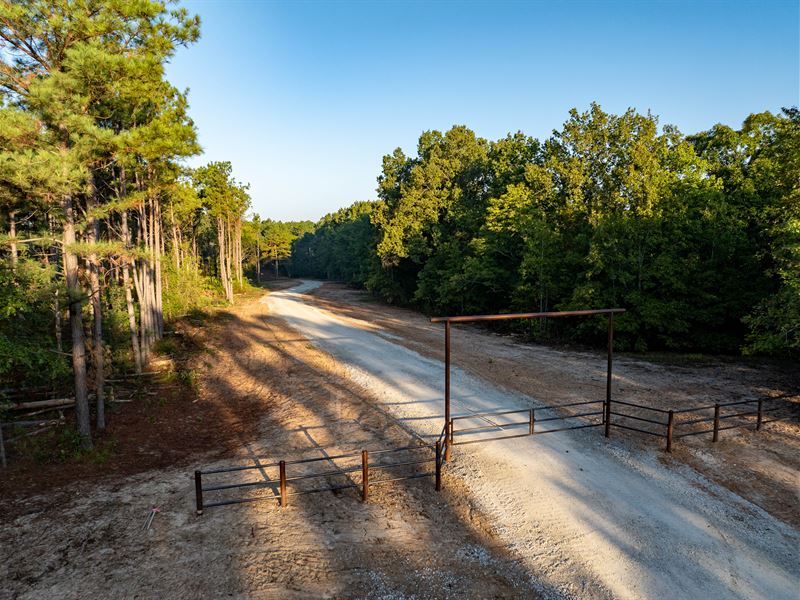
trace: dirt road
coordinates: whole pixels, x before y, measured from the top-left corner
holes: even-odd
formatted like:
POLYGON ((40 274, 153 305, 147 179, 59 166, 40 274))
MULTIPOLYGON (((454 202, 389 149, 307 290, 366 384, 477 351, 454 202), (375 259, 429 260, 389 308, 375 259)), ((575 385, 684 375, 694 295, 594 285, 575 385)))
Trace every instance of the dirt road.
MULTIPOLYGON (((606 442, 596 429, 457 447, 448 476, 459 479, 494 525, 494 532, 517 554, 535 577, 562 594, 584 597, 651 598, 797 598, 799 534, 795 528, 680 462, 664 461, 656 450, 617 438, 606 442)), ((430 440, 442 428, 442 364, 398 343, 397 334, 369 325, 364 326, 310 304, 306 295, 320 284, 309 281, 296 288, 272 294, 266 299, 271 313, 285 320, 291 327, 339 361, 351 381, 376 396, 384 408, 410 430, 430 440)), ((534 405, 535 398, 503 390, 456 368, 453 372, 453 413, 464 414, 499 408, 522 408, 534 405)), ((601 380, 603 364, 594 369, 601 380)))

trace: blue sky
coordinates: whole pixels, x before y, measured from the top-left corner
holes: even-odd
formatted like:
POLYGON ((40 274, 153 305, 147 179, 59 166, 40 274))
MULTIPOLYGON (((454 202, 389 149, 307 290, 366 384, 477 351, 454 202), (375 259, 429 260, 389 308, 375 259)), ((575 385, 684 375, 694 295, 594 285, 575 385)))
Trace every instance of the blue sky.
POLYGON ((771 2, 277 2, 204 0, 181 3, 202 18, 202 40, 179 53, 167 68, 168 78, 180 88, 190 88, 190 112, 197 125, 204 154, 191 161, 192 166, 212 160, 231 160, 236 178, 251 184, 253 210, 265 218, 314 220, 354 201, 373 198, 382 157, 398 146, 413 154, 420 132, 464 123, 485 138, 495 139, 517 130, 543 139, 564 122, 570 108, 586 109, 593 100, 614 114, 631 107, 651 111, 688 134, 720 122, 737 127, 749 113, 797 104, 800 93, 800 12, 798 0, 771 2))

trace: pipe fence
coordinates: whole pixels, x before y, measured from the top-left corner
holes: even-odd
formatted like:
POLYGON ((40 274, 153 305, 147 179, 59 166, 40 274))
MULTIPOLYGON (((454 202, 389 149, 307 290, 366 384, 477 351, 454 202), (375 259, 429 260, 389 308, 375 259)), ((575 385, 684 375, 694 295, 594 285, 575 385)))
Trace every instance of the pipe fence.
POLYGON ((754 425, 747 417, 755 417, 755 428, 758 432, 763 424, 789 419, 800 415, 800 405, 791 403, 765 409, 763 403, 782 399, 773 397, 678 409, 663 409, 612 398, 613 331, 615 315, 625 313, 625 309, 612 308, 606 309, 485 315, 432 317, 431 323, 445 323, 444 411, 445 415, 444 438, 448 442, 444 447, 444 460, 448 460, 451 446, 525 437, 538 434, 594 427, 604 425, 604 434, 608 439, 612 427, 664 439, 666 452, 672 452, 673 441, 680 438, 711 433, 713 442, 718 441, 720 431, 754 425), (451 324, 500 320, 591 316, 602 315, 607 317, 607 360, 605 400, 590 401, 522 409, 498 410, 451 417, 451 324), (486 424, 460 428, 458 432, 462 437, 467 434, 477 435, 498 430, 512 430, 527 427, 528 432, 455 441, 456 422, 483 419, 486 424), (577 414, 559 414, 545 418, 537 418, 536 411, 559 411, 565 408, 602 403, 602 411, 577 414), (536 423, 594 417, 601 414, 601 421, 535 431, 536 423), (494 422, 489 419, 528 413, 525 421, 494 422), (713 410, 714 416, 683 420, 681 415, 713 410), (754 410, 730 413, 722 411, 731 407, 758 404, 754 410), (764 419, 764 414, 788 408, 791 412, 772 419, 764 419), (688 426, 713 423, 712 428, 684 431, 688 426), (722 424, 729 419, 740 419, 730 425, 722 424))
POLYGON ((718 442, 720 431, 750 426, 759 432, 764 424, 800 417, 800 404, 791 402, 765 408, 763 404, 783 399, 772 397, 675 409, 664 409, 611 398, 614 315, 624 313, 624 309, 593 310, 445 317, 433 317, 430 322, 445 322, 445 423, 434 444, 420 444, 396 448, 357 451, 335 455, 266 463, 255 459, 254 464, 194 471, 197 515, 209 508, 235 504, 273 500, 286 507, 290 496, 355 489, 360 489, 362 502, 367 502, 372 486, 425 477, 435 477, 435 491, 441 491, 443 464, 449 461, 452 446, 526 437, 541 434, 604 426, 604 437, 610 437, 611 427, 665 439, 665 452, 672 452, 674 440, 690 436, 712 434, 712 442, 718 442), (605 399, 518 409, 502 409, 454 416, 450 414, 451 323, 593 315, 602 315, 607 317, 607 362, 605 399), (204 485, 210 476, 258 470, 262 479, 204 485), (267 487, 272 493, 267 495, 227 498, 206 502, 203 495, 236 490, 257 490, 267 487), (302 483, 326 478, 328 485, 306 488, 302 483), (323 462, 333 464, 333 469, 315 471, 316 466, 323 462), (551 427, 545 424, 566 422, 567 426, 551 427), (484 437, 499 430, 510 434, 484 437), (354 464, 339 466, 333 461, 349 461, 354 464), (401 453, 408 453, 397 461, 389 459, 401 453), (372 473, 388 473, 374 480, 372 473), (775 418, 764 417, 783 409, 775 418), (392 469, 406 469, 406 474, 399 474, 392 469), (432 463, 433 472, 422 468, 432 463), (461 422, 466 422, 467 426, 456 429, 461 422), (751 405, 751 409, 731 408, 751 405), (524 419, 516 420, 518 415, 526 415, 524 419), (589 408, 600 404, 599 409, 589 408))
POLYGON ((604 415, 603 410, 592 410, 575 414, 560 414, 542 417, 542 413, 548 414, 567 407, 581 407, 593 405, 604 405, 606 401, 598 400, 563 404, 563 405, 542 406, 526 409, 493 411, 469 414, 452 417, 449 424, 450 442, 453 446, 522 437, 584 428, 597 427, 603 425, 603 421, 577 424, 564 427, 536 429, 536 425, 546 423, 576 419, 585 419, 604 415), (527 432, 516 434, 461 440, 455 438, 471 434, 477 435, 498 430, 516 429, 525 427, 527 432), (489 420, 498 417, 507 417, 525 414, 527 419, 522 421, 496 422, 489 420), (460 421, 476 421, 483 420, 485 424, 456 429, 456 423, 460 421))
POLYGON ((712 411, 714 415, 679 421, 677 426, 683 429, 693 426, 711 424, 710 428, 704 428, 687 431, 674 435, 675 439, 697 435, 712 434, 712 442, 717 442, 721 431, 753 426, 756 431, 760 431, 763 425, 796 417, 800 414, 800 405, 791 402, 776 406, 769 406, 769 403, 784 399, 779 397, 762 398, 686 408, 670 412, 676 415, 688 415, 712 411), (778 411, 782 411, 777 417, 769 418, 769 416, 778 411), (739 407, 748 406, 752 409, 742 411, 739 407), (732 424, 727 424, 730 419, 738 419, 732 424), (756 417, 748 420, 747 417, 756 417))
POLYGON ((372 487, 399 481, 435 476, 437 491, 441 489, 441 461, 440 440, 434 445, 414 445, 397 448, 357 451, 327 456, 262 463, 256 458, 254 464, 198 470, 194 472, 196 507, 197 514, 202 515, 207 508, 262 501, 277 501, 282 508, 288 506, 288 497, 327 492, 334 492, 349 489, 360 489, 362 502, 367 502, 372 487), (256 490, 267 487, 272 494, 221 499, 207 503, 206 498, 209 493, 237 490, 256 490), (259 471, 262 478, 258 480, 227 482, 208 485, 208 478, 230 473, 241 473, 249 471, 259 471), (318 471, 314 469, 321 463, 332 463, 335 468, 318 471), (434 464, 434 472, 421 470, 422 466, 434 464), (348 461, 356 464, 337 466, 333 461, 348 461), (372 474, 377 472, 390 474, 374 479, 372 474), (308 488, 299 483, 311 481, 315 487, 308 488), (404 469, 412 473, 399 474, 394 469, 404 469), (321 485, 315 482, 326 478, 328 485, 321 485), (402 456, 397 460, 391 460, 395 456, 402 456), (330 480, 339 480, 335 484, 330 480))

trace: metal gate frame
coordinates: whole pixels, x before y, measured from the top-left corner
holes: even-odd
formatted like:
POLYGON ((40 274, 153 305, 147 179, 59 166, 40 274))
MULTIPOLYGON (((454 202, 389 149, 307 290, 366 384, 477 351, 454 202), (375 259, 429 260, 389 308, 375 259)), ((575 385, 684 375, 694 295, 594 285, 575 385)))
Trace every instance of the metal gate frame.
POLYGON ((607 316, 607 368, 606 397, 603 410, 603 422, 605 426, 605 438, 610 436, 610 413, 612 372, 613 356, 613 323, 614 315, 625 313, 625 309, 617 308, 567 311, 556 311, 486 315, 432 317, 429 322, 434 323, 445 322, 445 396, 444 400, 445 426, 450 443, 445 448, 444 461, 449 460, 450 448, 453 442, 453 437, 450 404, 451 341, 451 323, 459 323, 544 318, 558 318, 567 317, 603 315, 607 316))

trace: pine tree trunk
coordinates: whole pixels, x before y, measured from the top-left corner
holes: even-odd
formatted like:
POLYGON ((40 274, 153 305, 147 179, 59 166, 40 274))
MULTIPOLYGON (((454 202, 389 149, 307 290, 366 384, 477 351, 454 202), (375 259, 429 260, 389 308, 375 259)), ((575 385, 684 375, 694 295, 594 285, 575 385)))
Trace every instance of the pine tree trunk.
POLYGON ((12 268, 16 269, 18 262, 18 249, 16 241, 16 210, 9 211, 9 221, 10 229, 9 233, 12 264, 12 268))
MULTIPOLYGON (((123 284, 125 292, 126 303, 130 336, 136 372, 138 374, 142 372, 142 359, 139 341, 130 277, 130 265, 126 256, 122 269, 123 284)), ((126 251, 130 249, 130 234, 128 224, 128 215, 127 210, 123 210, 121 215, 122 221, 121 227, 122 231, 123 241, 126 251)))
MULTIPOLYGON (((56 342, 56 347, 59 352, 63 352, 62 333, 62 319, 60 301, 59 290, 57 287, 54 292, 53 310, 54 316, 54 331, 56 342)), ((58 277, 58 266, 61 260, 59 244, 55 243, 51 246, 51 250, 53 257, 53 264, 56 271, 56 277, 58 277)), ((51 239, 54 235, 53 217, 49 213, 47 218, 48 224, 48 229, 51 239)))
POLYGON ((192 254, 194 265, 195 273, 199 272, 200 260, 198 254, 196 233, 193 229, 192 238, 192 254))
POLYGON ((177 228, 178 253, 179 268, 185 267, 186 261, 185 250, 183 246, 182 233, 180 228, 177 228))
POLYGON ((243 274, 242 253, 241 237, 242 229, 242 223, 241 218, 237 218, 236 227, 236 244, 237 252, 236 261, 239 284, 241 290, 243 286, 243 282, 244 278, 243 274))
POLYGON ((229 249, 228 268, 230 279, 231 300, 233 297, 233 283, 235 275, 235 262, 236 250, 234 229, 236 225, 232 225, 230 221, 228 221, 228 239, 229 249))
POLYGON ((164 253, 164 243, 161 224, 162 220, 160 200, 157 195, 153 199, 153 212, 155 213, 154 226, 154 231, 153 266, 155 278, 154 297, 155 320, 156 326, 155 339, 158 340, 162 339, 164 330, 163 309, 163 280, 161 264, 162 257, 164 253))
POLYGON ((228 255, 228 251, 226 241, 226 231, 227 229, 225 221, 221 218, 217 218, 219 250, 219 271, 220 279, 224 289, 227 302, 233 302, 232 291, 232 286, 230 282, 228 267, 229 262, 228 255))
MULTIPOLYGON (((105 417, 104 404, 105 400, 104 385, 104 359, 102 337, 102 314, 101 291, 99 272, 100 265, 97 254, 92 252, 87 259, 91 293, 91 304, 93 316, 93 354, 96 401, 96 418, 97 430, 105 430, 105 417)), ((99 220, 94 216, 90 216, 87 234, 88 242, 92 246, 98 242, 100 233, 99 220)), ((98 204, 93 174, 90 179, 87 201, 87 206, 89 214, 96 209, 98 204)))
POLYGON ((226 218, 224 225, 224 232, 226 248, 225 257, 226 281, 226 296, 229 302, 233 303, 233 283, 232 262, 231 257, 232 249, 230 225, 230 219, 226 218))
POLYGON ((257 252, 256 255, 256 268, 257 282, 260 283, 261 281, 260 258, 260 240, 258 236, 256 239, 257 252))
POLYGON ((70 248, 76 241, 75 230, 75 218, 72 197, 68 195, 63 198, 65 214, 65 221, 63 231, 63 247, 64 269, 69 299, 69 307, 75 392, 75 407, 77 428, 85 448, 91 448, 92 444, 91 438, 90 419, 87 388, 86 365, 86 353, 82 317, 82 292, 79 281, 78 266, 78 258, 70 248))
POLYGON ((143 366, 149 362, 150 354, 156 338, 157 324, 155 318, 154 274, 152 253, 154 244, 152 205, 148 212, 146 199, 139 208, 139 240, 144 243, 146 251, 145 257, 139 260, 138 275, 135 271, 134 276, 140 308, 141 349, 143 366))
POLYGON ((57 351, 62 352, 63 351, 62 332, 62 326, 61 311, 59 295, 59 290, 56 288, 54 295, 54 303, 53 307, 54 313, 54 325, 57 351))
POLYGON ((0 421, 0 464, 3 468, 7 468, 7 462, 5 449, 2 428, 2 421, 0 421))
POLYGON ((175 221, 173 204, 171 202, 170 207, 170 212, 171 230, 172 238, 173 256, 176 270, 180 270, 181 265, 180 256, 180 247, 178 239, 178 228, 175 221))
MULTIPOLYGON (((148 271, 145 257, 137 260, 137 268, 134 274, 134 281, 136 285, 137 296, 139 301, 140 342, 142 355, 143 367, 147 365, 149 361, 149 349, 150 345, 149 334, 150 329, 149 320, 149 296, 147 292, 147 279, 148 271)), ((139 228, 138 237, 140 246, 144 243, 146 248, 147 240, 147 226, 146 207, 143 202, 139 209, 139 216, 138 220, 139 228)))

